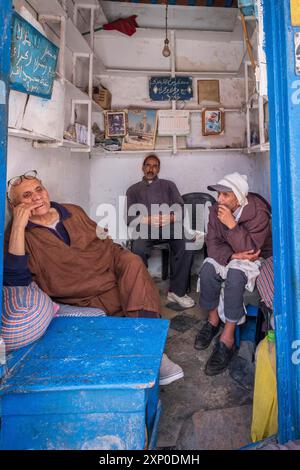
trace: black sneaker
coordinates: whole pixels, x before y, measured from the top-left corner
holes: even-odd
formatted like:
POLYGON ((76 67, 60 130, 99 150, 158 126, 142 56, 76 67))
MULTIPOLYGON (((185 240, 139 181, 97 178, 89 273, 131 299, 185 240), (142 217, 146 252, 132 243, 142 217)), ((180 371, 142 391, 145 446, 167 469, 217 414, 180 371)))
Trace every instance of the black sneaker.
POLYGON ((195 343, 194 345, 195 349, 199 350, 203 350, 207 348, 210 344, 215 335, 219 332, 220 325, 216 326, 214 326, 210 323, 207 321, 202 328, 198 333, 195 339, 195 343))
POLYGON ((205 369, 205 374, 209 376, 213 376, 222 373, 228 366, 230 362, 237 350, 234 344, 232 348, 228 348, 222 341, 218 341, 215 346, 213 351, 207 362, 205 369))

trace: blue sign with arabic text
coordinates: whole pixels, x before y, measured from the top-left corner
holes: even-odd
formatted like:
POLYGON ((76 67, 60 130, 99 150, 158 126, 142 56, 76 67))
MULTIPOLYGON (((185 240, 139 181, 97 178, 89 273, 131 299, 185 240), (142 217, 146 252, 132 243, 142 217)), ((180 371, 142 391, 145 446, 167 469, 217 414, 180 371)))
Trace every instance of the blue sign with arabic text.
POLYGON ((18 14, 14 12, 12 22, 11 66, 10 77, 10 84, 11 88, 20 92, 37 96, 47 99, 51 99, 53 83, 55 77, 59 48, 51 42, 35 28, 18 14))
POLYGON ((150 99, 154 101, 158 101, 183 100, 183 101, 190 100, 193 96, 193 92, 192 77, 182 76, 177 76, 173 77, 169 76, 157 76, 155 77, 151 77, 149 83, 149 93, 150 99))

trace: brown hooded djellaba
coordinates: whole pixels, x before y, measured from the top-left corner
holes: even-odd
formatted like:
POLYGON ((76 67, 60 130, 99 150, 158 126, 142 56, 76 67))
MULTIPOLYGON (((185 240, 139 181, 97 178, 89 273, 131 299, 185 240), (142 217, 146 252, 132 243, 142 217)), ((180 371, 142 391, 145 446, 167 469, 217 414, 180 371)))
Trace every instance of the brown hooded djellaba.
POLYGON ((260 257, 267 258, 272 256, 272 243, 271 220, 271 215, 266 203, 259 197, 253 194, 247 194, 248 204, 244 207, 240 218, 235 228, 231 229, 227 228, 218 218, 218 204, 214 204, 210 209, 210 213, 206 243, 208 255, 222 265, 226 266, 231 261, 231 256, 235 253, 253 250, 261 250, 260 257))
MULTIPOLYGON (((70 237, 70 247, 50 231, 39 225, 25 230, 25 249, 29 256, 29 268, 35 281, 41 289, 58 302, 86 307, 95 307, 103 309, 108 315, 131 316, 139 316, 138 311, 154 312, 154 316, 159 317, 160 305, 159 293, 145 266, 140 258, 109 239, 102 240, 97 237, 97 224, 89 218, 81 207, 71 204, 61 204, 72 214, 62 222, 70 237)), ((6 239, 10 238, 8 233, 6 239)))

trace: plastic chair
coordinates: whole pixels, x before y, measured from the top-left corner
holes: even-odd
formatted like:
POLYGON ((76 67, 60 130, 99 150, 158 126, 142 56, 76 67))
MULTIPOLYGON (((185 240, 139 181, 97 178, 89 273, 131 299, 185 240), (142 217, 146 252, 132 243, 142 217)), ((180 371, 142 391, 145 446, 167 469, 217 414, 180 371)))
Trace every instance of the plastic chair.
MULTIPOLYGON (((191 213, 185 210, 185 217, 189 216, 188 225, 192 230, 199 230, 205 233, 207 232, 208 216, 208 208, 217 201, 214 197, 207 193, 197 192, 187 193, 182 196, 185 205, 191 205, 191 213), (200 207, 203 212, 202 218, 199 214, 200 207)), ((165 280, 169 277, 169 258, 170 260, 169 251, 169 247, 168 243, 162 243, 160 244, 155 244, 153 248, 161 250, 162 256, 162 279, 165 280)), ((204 249, 204 256, 206 256, 206 248, 204 243, 202 250, 195 250, 194 253, 198 253, 204 249)), ((172 266, 170 266, 170 274, 172 271, 172 266)), ((189 289, 190 287, 191 279, 189 279, 189 289)))

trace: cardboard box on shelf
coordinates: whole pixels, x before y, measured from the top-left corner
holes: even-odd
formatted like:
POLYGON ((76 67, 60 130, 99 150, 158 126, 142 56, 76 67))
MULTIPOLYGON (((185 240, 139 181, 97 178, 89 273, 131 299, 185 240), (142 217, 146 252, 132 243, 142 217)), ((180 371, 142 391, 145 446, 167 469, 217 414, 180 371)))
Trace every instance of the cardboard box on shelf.
POLYGON ((93 87, 93 100, 104 109, 110 109, 111 107, 111 101, 112 97, 110 91, 103 86, 102 85, 98 85, 93 87))

